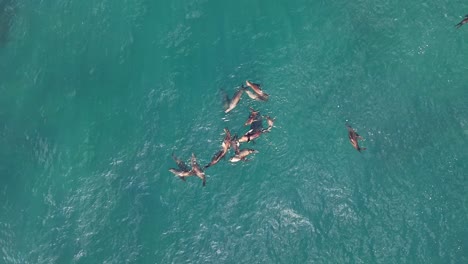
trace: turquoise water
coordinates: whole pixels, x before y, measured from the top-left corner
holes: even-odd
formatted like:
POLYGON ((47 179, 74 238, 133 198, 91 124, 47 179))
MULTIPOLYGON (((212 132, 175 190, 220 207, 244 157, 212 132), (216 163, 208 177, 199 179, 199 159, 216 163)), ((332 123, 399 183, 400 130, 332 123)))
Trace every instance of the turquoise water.
POLYGON ((468 263, 468 197, 467 193, 468 147, 468 25, 455 31, 454 27, 468 11, 466 1, 288 1, 284 0, 236 1, 149 1, 145 0, 57 1, 2 0, 0 6, 0 150, 0 263, 468 263), (220 147, 225 126, 235 133, 243 133, 250 106, 276 118, 273 130, 248 146, 259 151, 248 163, 230 164, 225 160, 207 170, 207 187, 193 176, 184 183, 167 171, 176 164, 171 160, 171 152, 188 161, 193 151, 204 165, 220 147), (271 100, 257 103, 244 95, 236 109, 224 115, 220 90, 231 94, 247 79, 261 83, 271 100), (346 121, 366 139, 361 144, 368 149, 359 154, 347 140, 346 121))

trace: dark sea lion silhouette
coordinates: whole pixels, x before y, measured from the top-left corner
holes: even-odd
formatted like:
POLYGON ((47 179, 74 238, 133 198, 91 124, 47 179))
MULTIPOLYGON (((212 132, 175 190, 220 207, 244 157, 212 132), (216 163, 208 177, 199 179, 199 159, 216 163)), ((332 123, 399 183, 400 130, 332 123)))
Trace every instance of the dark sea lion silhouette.
POLYGON ((255 130, 251 129, 241 137, 241 138, 237 141, 241 143, 248 142, 249 142, 257 138, 263 133, 262 130, 255 130))
POLYGON ((360 152, 362 151, 360 150, 366 150, 366 148, 361 148, 358 143, 358 140, 363 140, 363 138, 357 133, 355 131, 350 125, 346 124, 346 126, 348 130, 348 136, 350 141, 354 148, 360 152))
POLYGON ((250 130, 255 131, 259 131, 263 130, 263 117, 262 117, 259 112, 255 120, 251 123, 250 128, 250 130))
POLYGON ((224 108, 225 110, 229 108, 229 97, 225 90, 223 89, 221 89, 221 93, 223 106, 223 110, 224 108))
POLYGON ((175 156, 174 151, 172 154, 172 157, 176 163, 180 170, 187 171, 189 171, 190 170, 188 166, 187 166, 185 162, 175 156))
POLYGON ((458 29, 459 28, 463 25, 467 23, 468 23, 468 15, 464 15, 466 16, 462 19, 463 20, 454 26, 458 29))

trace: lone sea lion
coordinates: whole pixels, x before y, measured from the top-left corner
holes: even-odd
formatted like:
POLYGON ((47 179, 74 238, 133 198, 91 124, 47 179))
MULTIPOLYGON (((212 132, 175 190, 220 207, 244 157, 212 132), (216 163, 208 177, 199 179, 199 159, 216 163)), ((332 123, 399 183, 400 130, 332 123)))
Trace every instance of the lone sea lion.
POLYGON ((465 15, 465 16, 461 22, 455 25, 455 26, 457 29, 461 27, 463 25, 467 23, 468 23, 468 15, 465 15))
POLYGON ((360 150, 366 150, 366 148, 361 148, 358 143, 358 140, 363 140, 363 138, 357 133, 355 131, 352 127, 347 124, 346 123, 347 130, 348 128, 348 133, 349 139, 354 148, 360 152, 362 151, 360 150))
POLYGON ((243 87, 243 86, 239 89, 238 89, 229 103, 228 107, 225 111, 225 113, 227 113, 234 109, 236 107, 240 100, 243 92, 246 88, 243 87))
POLYGON ((200 167, 196 160, 195 154, 193 152, 192 155, 191 162, 192 168, 192 170, 198 178, 199 177, 202 181, 202 185, 205 186, 206 184, 206 179, 205 174, 201 168, 200 167))
POLYGON ((258 99, 263 101, 267 101, 269 97, 270 96, 266 93, 262 91, 259 84, 256 84, 251 82, 247 80, 246 81, 246 85, 250 87, 258 96, 258 99))
POLYGON ((224 157, 228 151, 231 145, 231 135, 229 130, 227 129, 229 128, 224 128, 225 134, 226 134, 222 144, 222 149, 215 154, 212 159, 210 163, 205 166, 204 168, 207 168, 218 163, 220 159, 224 157))

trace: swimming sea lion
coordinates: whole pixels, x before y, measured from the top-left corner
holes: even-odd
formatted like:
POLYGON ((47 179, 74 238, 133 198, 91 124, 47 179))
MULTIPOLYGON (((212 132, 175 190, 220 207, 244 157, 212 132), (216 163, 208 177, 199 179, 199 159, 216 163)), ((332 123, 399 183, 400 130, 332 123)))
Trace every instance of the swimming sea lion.
POLYGON ((191 176, 195 175, 196 174, 192 171, 194 170, 179 170, 172 168, 171 168, 168 170, 177 176, 182 180, 185 181, 185 178, 191 176))
POLYGON ((358 143, 358 140, 363 140, 363 138, 357 133, 355 131, 352 127, 347 124, 346 125, 346 126, 348 130, 348 136, 350 141, 354 148, 360 152, 362 151, 360 150, 366 150, 366 148, 361 148, 358 143))
POLYGON ((186 165, 184 161, 181 160, 175 156, 174 151, 172 154, 172 158, 173 158, 177 165, 180 169, 180 170, 184 171, 188 171, 190 170, 188 166, 186 165))
POLYGON ((262 101, 267 101, 269 97, 270 96, 266 93, 262 91, 259 84, 256 84, 251 82, 247 80, 246 81, 246 85, 250 87, 256 94, 260 96, 259 99, 264 100, 262 101))
POLYGON ((241 98, 242 94, 245 89, 243 86, 239 89, 238 89, 229 103, 229 105, 227 109, 226 108, 225 113, 227 113, 234 109, 237 105, 241 98))
POLYGON ((254 121, 251 123, 250 128, 252 134, 253 132, 254 131, 262 131, 263 129, 263 118, 259 113, 254 121))
POLYGON ((274 124, 274 119, 273 119, 270 117, 269 116, 265 116, 266 120, 267 118, 268 127, 267 129, 263 129, 263 132, 270 132, 274 124))
POLYGON ((251 129, 238 140, 238 142, 242 143, 245 142, 249 142, 259 137, 262 133, 262 131, 260 130, 255 130, 251 129))
POLYGON ((211 166, 216 164, 221 158, 223 158, 228 151, 231 145, 231 136, 230 132, 226 127, 224 130, 226 134, 222 144, 222 149, 215 154, 212 159, 210 163, 205 166, 204 168, 207 168, 211 166))
POLYGON ((267 101, 269 97, 261 96, 255 93, 248 90, 245 90, 245 91, 250 98, 258 101, 267 101))
POLYGON ((193 152, 192 154, 191 163, 192 167, 192 171, 196 174, 195 175, 201 179, 202 179, 202 184, 204 187, 206 183, 206 179, 205 174, 201 168, 200 167, 196 160, 195 154, 193 152))
POLYGON ((465 15, 464 19, 459 23, 454 26, 457 28, 457 29, 461 27, 463 25, 467 23, 468 23, 468 15, 465 15))
POLYGON ((234 156, 228 161, 233 162, 237 162, 242 160, 246 160, 246 157, 251 154, 254 153, 258 153, 258 151, 253 149, 242 149, 234 156))
POLYGON ((176 169, 172 168, 168 170, 177 176, 182 180, 185 181, 185 178, 190 176, 195 175, 193 171, 185 164, 185 162, 180 159, 176 157, 174 153, 172 153, 172 157, 176 163, 179 168, 180 169, 176 169))
POLYGON ((254 109, 250 107, 250 111, 251 111, 249 116, 247 120, 244 124, 244 126, 246 126, 252 124, 256 119, 259 113, 259 111, 255 111, 254 109))
POLYGON ((231 145, 234 149, 236 155, 237 154, 239 153, 239 149, 240 143, 239 143, 237 134, 236 134, 231 141, 231 145))

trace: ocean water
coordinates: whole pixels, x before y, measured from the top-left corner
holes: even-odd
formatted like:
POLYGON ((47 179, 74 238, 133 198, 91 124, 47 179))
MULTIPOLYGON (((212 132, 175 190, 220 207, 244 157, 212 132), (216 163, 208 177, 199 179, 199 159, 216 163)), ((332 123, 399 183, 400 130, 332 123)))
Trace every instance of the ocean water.
POLYGON ((180 0, 168 1, 149 0, 53 1, 0 0, 0 263, 468 263, 468 27, 453 28, 468 11, 466 1, 342 1, 269 0, 249 1, 180 0), (242 145, 260 151, 247 162, 229 164, 228 157, 207 170, 207 186, 194 176, 183 182, 167 170, 175 166, 171 152, 188 162, 194 152, 202 165, 208 163, 223 141, 223 127, 241 135, 249 129, 243 125, 249 113, 249 106, 275 118, 275 127, 253 143, 242 145), (270 96, 269 102, 256 102, 244 94, 238 106, 228 114, 223 113, 222 90, 231 95, 247 79, 259 83, 270 96), (346 121, 366 139, 360 144, 368 149, 359 154, 348 141, 346 121))

